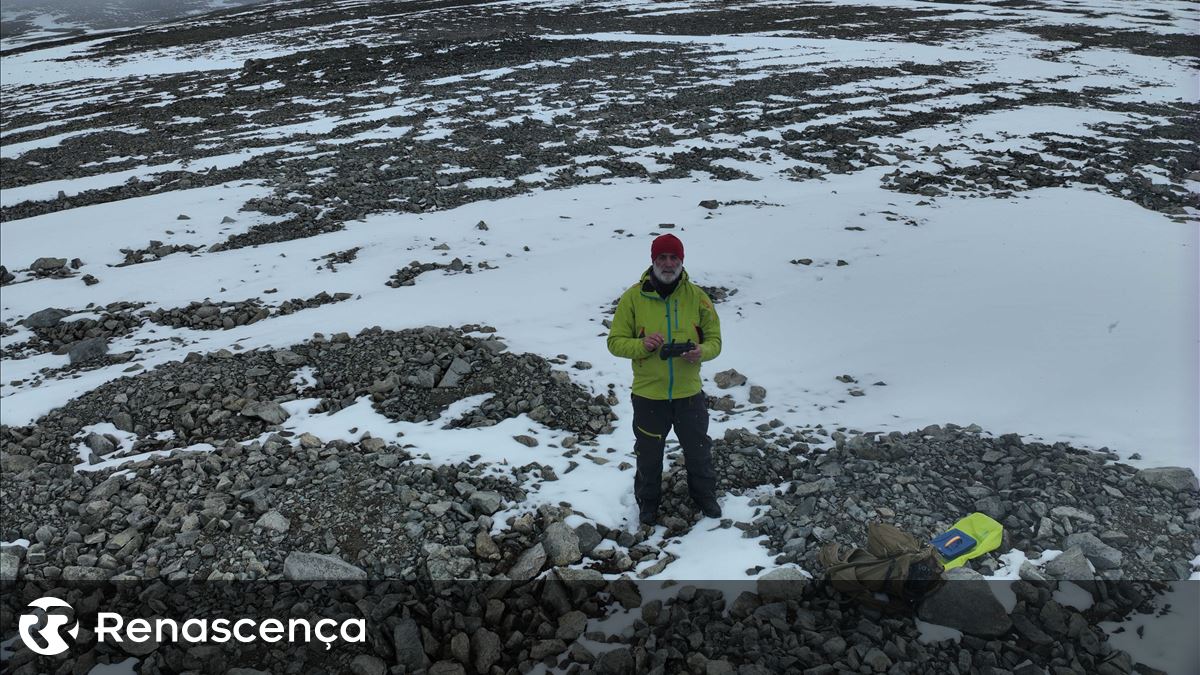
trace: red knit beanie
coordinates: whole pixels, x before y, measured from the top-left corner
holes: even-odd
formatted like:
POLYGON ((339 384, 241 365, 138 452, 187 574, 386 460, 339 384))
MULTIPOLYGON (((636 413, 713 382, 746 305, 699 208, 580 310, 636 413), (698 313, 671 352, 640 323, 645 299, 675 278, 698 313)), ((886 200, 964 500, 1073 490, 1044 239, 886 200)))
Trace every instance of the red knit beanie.
POLYGON ((682 243, 678 238, 673 235, 668 233, 655 238, 652 243, 651 252, 651 261, 655 260, 662 253, 672 253, 682 261, 684 257, 684 248, 682 243))

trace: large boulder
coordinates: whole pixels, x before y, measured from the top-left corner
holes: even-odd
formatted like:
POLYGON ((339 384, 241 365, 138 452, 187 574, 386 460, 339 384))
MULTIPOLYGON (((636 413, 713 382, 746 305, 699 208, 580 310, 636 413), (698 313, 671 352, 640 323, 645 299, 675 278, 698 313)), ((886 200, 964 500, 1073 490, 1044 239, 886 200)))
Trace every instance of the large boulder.
POLYGON ((1117 569, 1121 567, 1123 555, 1120 551, 1102 541, 1091 533, 1082 532, 1069 535, 1065 538, 1063 547, 1068 550, 1074 547, 1079 547, 1088 561, 1098 570, 1106 570, 1117 569))
POLYGON ((1011 629, 1012 621, 1005 609, 992 592, 983 576, 970 569, 961 567, 950 570, 945 576, 947 581, 938 590, 923 601, 918 610, 918 617, 927 622, 956 629, 971 635, 988 638, 1003 635, 1011 629))
POLYGON ((1094 581, 1094 574, 1082 547, 1076 545, 1068 548, 1068 550, 1046 564, 1044 568, 1047 575, 1055 579, 1073 581, 1094 581))
POLYGON ((30 270, 36 273, 52 273, 66 266, 67 262, 67 258, 45 257, 40 257, 30 264, 30 270))
POLYGON ((285 579, 296 581, 361 581, 367 578, 366 571, 339 558, 323 554, 304 552, 291 552, 284 561, 283 572, 285 579))
POLYGON ((1200 490, 1200 484, 1195 474, 1190 468, 1180 467, 1157 467, 1138 471, 1135 475, 1135 480, 1151 486, 1165 489, 1176 493, 1200 490))
POLYGON ((30 315, 20 322, 22 324, 29 328, 50 328, 60 323, 62 319, 71 314, 69 311, 56 308, 46 308, 30 315))
POLYGON ((92 337, 72 343, 68 348, 69 364, 85 363, 103 357, 108 351, 108 344, 106 338, 102 337, 92 337))
POLYGON ((290 416, 284 408, 277 403, 269 401, 259 402, 255 400, 246 404, 240 412, 243 416, 260 419, 270 424, 280 424, 290 416))
POLYGON ((573 529, 561 522, 555 522, 546 528, 542 543, 551 564, 560 566, 572 564, 582 559, 582 555, 579 545, 579 538, 573 529))

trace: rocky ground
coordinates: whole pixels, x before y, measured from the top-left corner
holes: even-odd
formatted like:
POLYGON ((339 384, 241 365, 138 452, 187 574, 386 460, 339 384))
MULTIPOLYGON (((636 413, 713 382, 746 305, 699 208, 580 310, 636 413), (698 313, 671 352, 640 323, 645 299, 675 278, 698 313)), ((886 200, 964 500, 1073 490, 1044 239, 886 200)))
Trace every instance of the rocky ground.
MULTIPOLYGON (((921 618, 965 631, 963 642, 923 644, 911 617, 882 618, 785 569, 772 574, 779 582, 732 582, 736 601, 708 589, 680 589, 674 600, 640 600, 646 575, 669 571, 674 557, 661 551, 669 538, 686 534, 701 518, 687 500, 685 474, 677 457, 665 477, 664 532, 564 524, 573 511, 569 502, 494 521, 501 508, 524 501, 530 481, 555 479, 549 467, 535 463, 494 472, 487 461, 434 465, 413 446, 369 437, 355 443, 271 431, 289 415, 279 404, 300 397, 319 399, 318 410, 335 410, 368 395, 378 411, 393 419, 434 420, 447 404, 472 393, 495 392, 495 397, 455 425, 489 425, 519 412, 572 433, 564 447, 544 446, 547 453, 602 453, 597 437, 615 422, 606 397, 593 398, 539 356, 509 354, 500 341, 444 328, 323 337, 276 351, 201 355, 111 382, 27 427, 2 427, 5 486, 1 517, 4 540, 28 539, 31 546, 4 548, 3 574, 26 585, 236 583, 244 589, 315 577, 360 582, 368 606, 397 594, 439 608, 387 618, 382 636, 416 629, 424 652, 399 653, 395 640, 383 639, 359 655, 359 672, 380 672, 385 663, 442 672, 523 672, 537 661, 599 672, 832 672, 867 668, 872 672, 1132 672, 1129 656, 1110 649, 1095 624, 1125 616, 1153 596, 1164 580, 1187 578, 1200 538, 1200 498, 1189 470, 1133 470, 1106 454, 1038 444, 951 425, 889 435, 788 427, 777 421, 727 432, 713 444, 722 493, 752 495, 765 511, 751 522, 720 522, 764 541, 776 560, 820 572, 815 553, 826 540, 861 545, 867 521, 886 520, 922 537, 940 532, 964 512, 983 511, 1006 525, 1005 546, 953 573, 956 580, 921 606, 921 618), (1045 568, 1022 565, 1016 610, 1005 612, 978 575, 993 573, 1010 546, 1032 556, 1050 549, 1067 551, 1045 568), (641 620, 623 632, 579 641, 587 617, 600 617, 612 601, 640 611, 641 620), (110 471, 78 472, 76 463, 208 442, 214 451, 149 457, 110 471), (1083 613, 1052 597, 1061 579, 1090 589, 1097 602, 1083 613), (80 433, 85 426, 105 422, 142 439, 126 448, 114 434, 80 433), (463 595, 438 596, 420 585, 443 579, 463 595), (477 646, 471 616, 496 638, 477 646), (311 366, 315 383, 299 384, 293 373, 311 366), (492 600, 468 597, 497 582, 492 600), (547 581, 562 578, 565 590, 548 591, 547 581), (501 607, 538 607, 533 614, 501 607)), ((149 654, 141 673, 186 668, 222 673, 221 660, 189 666, 189 651, 165 646, 149 654)), ((329 665, 315 656, 313 662, 257 662, 267 671, 311 672, 329 665)), ((37 672, 30 653, 18 653, 13 672, 37 672)), ((723 373, 720 382, 737 383, 736 373, 723 373)))

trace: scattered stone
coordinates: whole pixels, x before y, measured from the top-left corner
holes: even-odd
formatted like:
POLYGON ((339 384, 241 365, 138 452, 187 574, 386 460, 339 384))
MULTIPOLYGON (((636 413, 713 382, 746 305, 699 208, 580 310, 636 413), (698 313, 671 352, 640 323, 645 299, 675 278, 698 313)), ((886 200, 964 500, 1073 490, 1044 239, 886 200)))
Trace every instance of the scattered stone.
POLYGON ((108 351, 108 343, 106 338, 100 337, 95 337, 79 341, 69 346, 68 351, 69 361, 72 365, 89 362, 103 357, 108 351))
POLYGON ((351 661, 350 670, 353 675, 386 675, 387 671, 387 666, 385 662, 377 657, 366 654, 359 654, 351 661))
POLYGON ((728 389, 736 386, 740 386, 745 384, 747 380, 745 376, 732 369, 721 371, 714 375, 714 381, 720 389, 728 389))
POLYGON ((261 516, 255 523, 255 526, 276 532, 285 533, 289 530, 291 525, 289 520, 277 511, 269 511, 261 516))
POLYGON ((892 661, 883 651, 873 646, 862 658, 862 663, 871 668, 873 672, 880 673, 887 672, 892 665, 892 661))
POLYGON ((1118 550, 1106 544, 1094 535, 1086 532, 1072 533, 1066 537, 1063 544, 1063 550, 1069 550, 1074 547, 1079 547, 1083 552, 1087 560, 1098 570, 1106 570, 1119 569, 1124 555, 1118 550))
POLYGON ((442 379, 437 386, 440 387, 454 387, 459 386, 464 376, 470 373, 472 369, 471 363, 456 357, 451 363, 442 379))
POLYGON ((260 419, 270 424, 277 425, 287 420, 290 416, 282 406, 276 403, 269 401, 250 401, 240 411, 241 416, 260 419))
POLYGON ((501 654, 501 642, 497 634, 488 629, 484 628, 472 633, 470 640, 471 651, 474 655, 474 663, 476 672, 482 673, 489 672, 490 668, 499 661, 501 654))
POLYGON ((25 548, 18 546, 4 546, 0 548, 0 582, 9 583, 17 581, 19 576, 20 564, 25 552, 25 548))
POLYGON ((547 561, 547 553, 542 543, 538 543, 526 550, 516 561, 508 572, 508 578, 518 581, 523 581, 531 579, 541 572, 547 561))
POLYGON ((1004 635, 1012 628, 1012 622, 1004 608, 996 598, 982 575, 966 567, 958 567, 945 573, 946 583, 922 602, 918 610, 918 617, 927 622, 956 629, 971 635, 988 638, 1004 635))
POLYGON ((583 633, 586 627, 588 620, 588 616, 582 612, 577 610, 573 610, 559 617, 558 622, 558 627, 555 634, 556 638, 567 642, 571 642, 579 638, 583 633))
POLYGON ((572 564, 582 559, 582 554, 579 548, 579 538, 573 530, 563 522, 555 522, 546 528, 543 538, 542 543, 546 555, 551 565, 560 566, 572 564))
POLYGON ((115 451, 117 447, 115 443, 107 437, 93 432, 86 436, 84 441, 86 446, 98 456, 102 457, 115 451))
POLYGON ((408 672, 416 672, 425 668, 427 661, 423 645, 421 629, 411 617, 404 617, 392 630, 393 644, 396 662, 408 672))
POLYGON ((1060 580, 1080 581, 1078 580, 1090 581, 1094 579, 1094 575, 1082 548, 1077 545, 1070 548, 1045 565, 1044 570, 1048 576, 1060 580))
POLYGON ((595 672, 599 675, 632 675, 634 671, 634 660, 630 647, 619 647, 603 653, 598 657, 595 666, 595 672))
POLYGON ((575 528, 575 533, 577 537, 579 550, 584 555, 589 555, 601 543, 602 538, 595 526, 588 522, 586 522, 575 528))
POLYGON ((297 439, 301 448, 308 449, 316 449, 320 448, 324 445, 322 440, 308 432, 303 432, 297 439))
POLYGON ((1090 523, 1096 522, 1096 518, 1093 514, 1071 506, 1057 506, 1051 509, 1051 514, 1058 518, 1063 518, 1090 523))
POLYGON ((141 657, 145 657, 159 649, 160 645, 152 633, 145 641, 121 640, 116 640, 117 646, 124 652, 133 656, 141 657))
POLYGON ((109 570, 97 567, 71 566, 67 566, 62 569, 61 577, 62 581, 71 582, 98 582, 107 581, 112 578, 114 573, 109 570))
POLYGON ((362 569, 333 556, 308 552, 293 552, 288 555, 283 564, 283 577, 292 581, 358 581, 367 579, 367 573, 362 569))
POLYGON ((790 567, 784 567, 772 571, 757 580, 757 592, 763 603, 767 603, 800 599, 808 582, 808 578, 800 570, 790 567))
POLYGON ((281 349, 273 352, 273 357, 274 363, 285 366, 298 366, 304 364, 306 360, 304 357, 288 349, 281 349))
POLYGON ((486 515, 490 515, 496 513, 501 507, 503 503, 503 498, 500 494, 490 491, 477 491, 468 496, 468 502, 476 512, 486 515))

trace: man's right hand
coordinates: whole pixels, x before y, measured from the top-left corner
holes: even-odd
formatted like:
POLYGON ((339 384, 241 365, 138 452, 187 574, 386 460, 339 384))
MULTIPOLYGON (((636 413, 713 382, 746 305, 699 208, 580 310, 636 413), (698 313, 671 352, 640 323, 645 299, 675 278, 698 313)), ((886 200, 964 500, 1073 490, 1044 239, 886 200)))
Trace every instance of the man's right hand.
POLYGON ((646 351, 651 352, 655 351, 664 344, 664 338, 662 334, 658 333, 654 333, 643 337, 643 344, 646 351))

